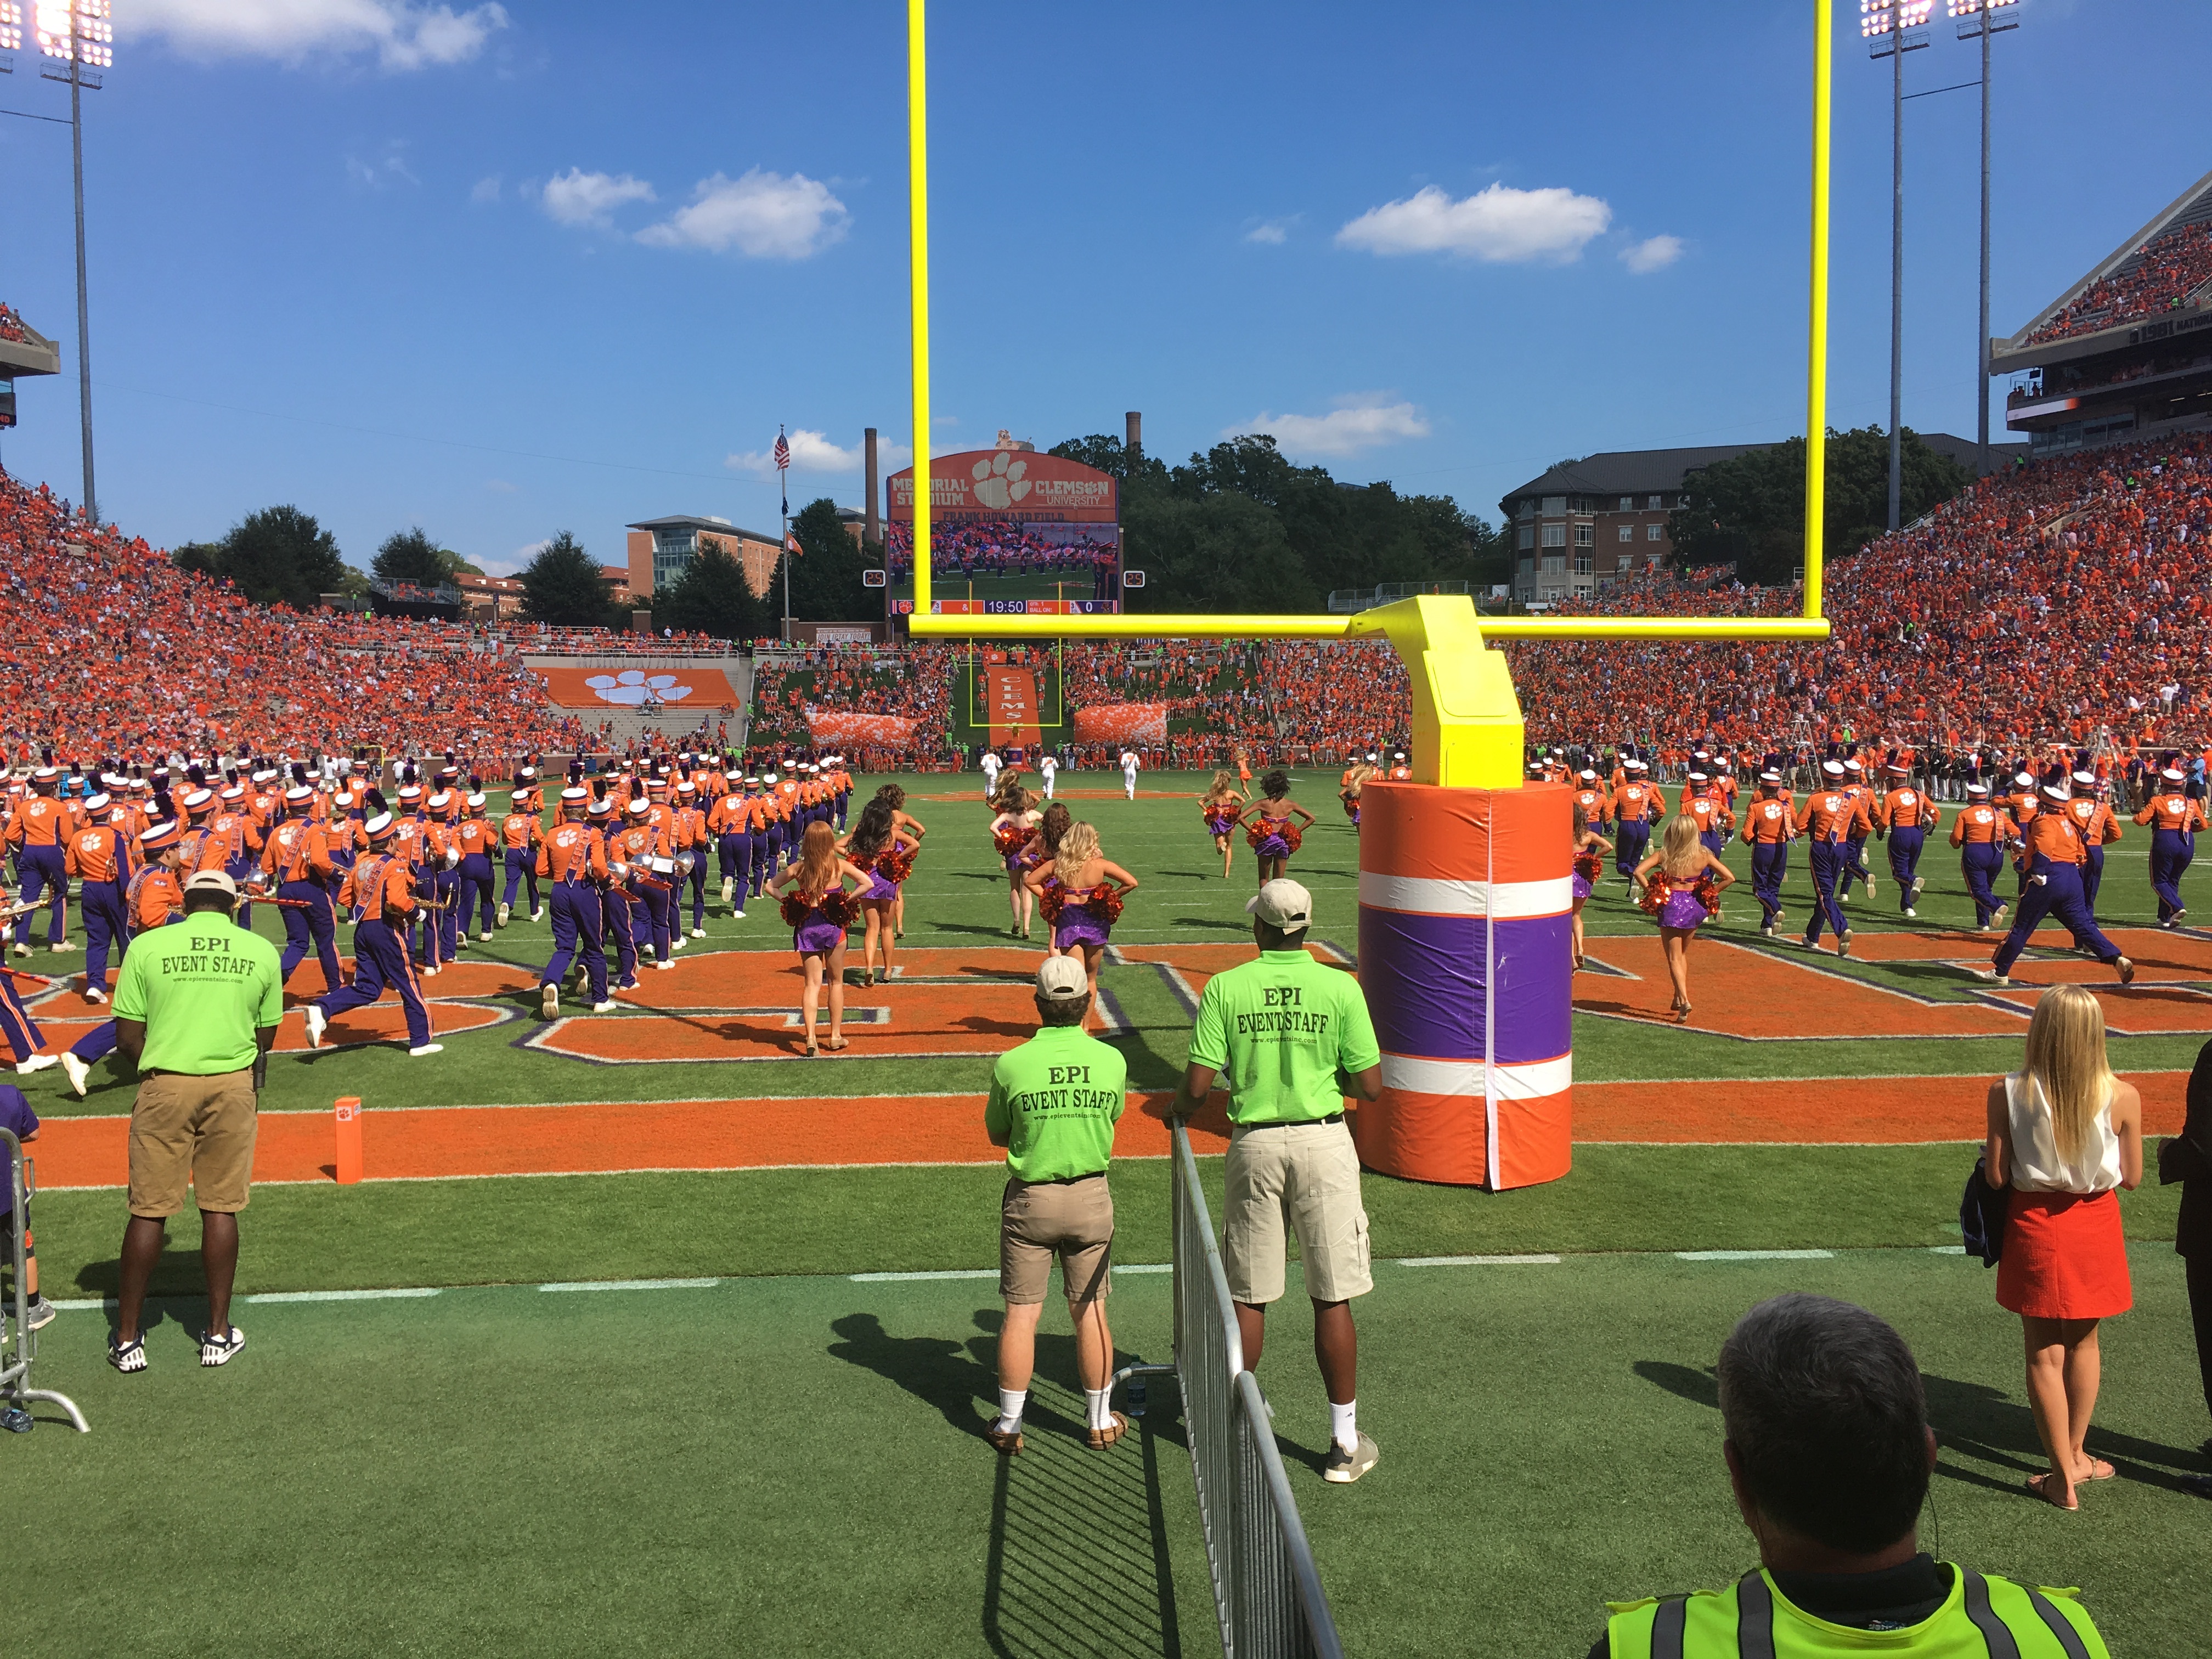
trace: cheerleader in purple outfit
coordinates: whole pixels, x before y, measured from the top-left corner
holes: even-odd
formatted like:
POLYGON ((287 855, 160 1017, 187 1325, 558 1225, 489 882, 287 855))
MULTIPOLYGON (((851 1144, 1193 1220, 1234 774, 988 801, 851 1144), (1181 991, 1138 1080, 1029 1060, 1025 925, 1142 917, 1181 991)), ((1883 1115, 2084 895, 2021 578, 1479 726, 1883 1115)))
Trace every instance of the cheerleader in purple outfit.
POLYGON ((1287 859, 1299 849, 1304 831, 1315 823, 1315 815, 1287 798, 1288 778, 1280 769, 1269 770, 1260 781, 1263 799, 1243 820, 1257 858, 1260 886, 1286 873, 1287 859))
POLYGON ((1686 1023, 1691 1013, 1687 979, 1687 951, 1698 926, 1717 912, 1719 896, 1736 878, 1702 842, 1696 817, 1680 813, 1666 823, 1660 846, 1637 866, 1633 878, 1645 884, 1642 905, 1657 921, 1674 994, 1673 1007, 1678 1023, 1686 1023))
POLYGON ((1229 878, 1233 860, 1233 836, 1245 798, 1234 787, 1229 770, 1217 770, 1200 802, 1205 827, 1222 856, 1224 879, 1229 878))
POLYGON ((1002 789, 994 803, 997 812, 989 825, 995 849, 1001 859, 1009 880, 1009 894, 1013 925, 1009 932, 1023 939, 1029 938, 1034 909, 1034 896, 1024 879, 1033 865, 1027 850, 1033 840, 1041 813, 1033 808, 1028 792, 1016 783, 1002 789))
POLYGON ((1613 844, 1588 823, 1583 824, 1575 843, 1571 883, 1572 902, 1572 965, 1578 971, 1584 964, 1583 908, 1602 872, 1602 858, 1613 851, 1613 844))
POLYGON ((814 1028, 824 983, 829 984, 830 1032, 823 1046, 834 1052, 848 1047, 842 1029, 844 1005, 843 970, 846 945, 846 915, 854 896, 871 884, 871 873, 840 856, 834 829, 818 821, 805 830, 799 858, 769 885, 769 891, 785 893, 783 913, 793 926, 793 947, 801 957, 805 980, 801 1002, 807 1055, 818 1053, 814 1028))
POLYGON ((1103 856, 1097 830, 1086 821, 1069 823, 1052 861, 1031 873, 1028 882, 1039 894, 1048 919, 1054 923, 1054 953, 1078 957, 1083 962, 1095 1006, 1098 965, 1126 896, 1140 884, 1127 870, 1103 856))
POLYGON ((866 923, 864 943, 864 986, 876 984, 875 964, 880 949, 884 981, 888 981, 891 974, 896 912, 901 898, 900 885, 909 869, 918 842, 894 827, 895 807, 879 793, 863 811, 852 830, 837 847, 844 857, 869 877, 869 886, 858 896, 866 923))

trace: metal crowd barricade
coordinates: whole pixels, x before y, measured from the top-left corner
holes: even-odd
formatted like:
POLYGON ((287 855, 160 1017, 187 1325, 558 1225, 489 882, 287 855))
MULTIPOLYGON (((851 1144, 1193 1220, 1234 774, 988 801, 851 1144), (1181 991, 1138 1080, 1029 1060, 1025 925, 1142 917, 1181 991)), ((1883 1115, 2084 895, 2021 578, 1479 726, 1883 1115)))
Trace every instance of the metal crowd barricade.
POLYGON ((8 1155, 5 1174, 12 1199, 12 1246, 13 1297, 5 1317, 0 1317, 0 1419, 18 1432, 30 1429, 29 1402, 40 1400, 60 1407, 80 1432, 88 1432, 88 1425, 77 1405, 61 1393, 29 1388, 30 1370, 37 1349, 36 1334, 29 1328, 25 1239, 28 1222, 27 1202, 33 1188, 32 1170, 16 1135, 0 1127, 0 1142, 8 1155))
POLYGON ((1180 1123, 1172 1127, 1174 1365, 1134 1365, 1115 1374, 1116 1383, 1133 1374, 1173 1372, 1178 1380, 1209 1567, 1226 1659, 1341 1659, 1343 1652, 1275 1440, 1267 1401, 1255 1377, 1245 1370, 1236 1313, 1188 1137, 1180 1123))

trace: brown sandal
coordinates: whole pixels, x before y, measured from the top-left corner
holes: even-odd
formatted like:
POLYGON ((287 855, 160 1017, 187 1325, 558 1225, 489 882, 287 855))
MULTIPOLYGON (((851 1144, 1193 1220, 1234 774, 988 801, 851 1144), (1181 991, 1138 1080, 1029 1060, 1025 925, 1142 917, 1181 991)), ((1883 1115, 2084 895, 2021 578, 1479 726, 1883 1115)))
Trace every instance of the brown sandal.
POLYGON ((1123 1413, 1115 1411, 1110 1413, 1111 1421, 1109 1427, 1103 1429, 1091 1429, 1087 1431, 1087 1446, 1092 1449, 1104 1449, 1116 1443, 1127 1432, 1128 1420, 1123 1413))
POLYGON ((1009 1456, 1019 1455, 1024 1447, 1022 1431, 1003 1431, 992 1425, 987 1425, 984 1430, 984 1437, 1001 1455, 1009 1456))
POLYGON ((833 1053, 843 1051, 849 1047, 849 1040, 842 1036, 836 1036, 823 1040, 820 1046, 826 1051, 833 1053))

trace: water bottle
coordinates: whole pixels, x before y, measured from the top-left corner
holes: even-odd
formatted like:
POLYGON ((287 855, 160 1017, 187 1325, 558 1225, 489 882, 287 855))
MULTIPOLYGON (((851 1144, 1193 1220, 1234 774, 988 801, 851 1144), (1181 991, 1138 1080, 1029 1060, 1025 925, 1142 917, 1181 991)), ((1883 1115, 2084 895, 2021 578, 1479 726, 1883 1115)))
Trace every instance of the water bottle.
MULTIPOLYGON (((1141 1419, 1145 1414, 1147 1403, 1146 1379, 1142 1373, 1131 1375, 1126 1381, 1125 1398, 1128 1416, 1141 1419)), ((1139 1357, 1133 1359, 1133 1364, 1141 1365, 1143 1362, 1139 1357)))

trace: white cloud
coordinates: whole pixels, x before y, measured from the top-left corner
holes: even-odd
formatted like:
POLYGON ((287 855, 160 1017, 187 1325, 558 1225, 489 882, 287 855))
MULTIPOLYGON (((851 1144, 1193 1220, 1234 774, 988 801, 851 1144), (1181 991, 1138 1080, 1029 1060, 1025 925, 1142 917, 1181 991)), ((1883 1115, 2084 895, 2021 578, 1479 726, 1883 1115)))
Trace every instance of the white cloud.
POLYGON ((1249 243, 1273 246, 1282 244, 1286 240, 1289 231, 1304 216, 1293 215, 1286 217, 1261 221, 1252 224, 1243 234, 1243 240, 1249 243))
POLYGON ((502 181, 499 175, 494 174, 482 179, 471 189, 470 198, 471 202, 479 204, 497 202, 501 198, 502 181))
POLYGON ((843 238, 849 223, 848 211, 825 184, 796 173, 787 177, 754 168, 733 181, 719 173, 698 184, 692 203, 638 234, 638 240, 652 246, 736 252, 754 258, 805 258, 843 238))
POLYGON ((1431 424, 1411 402, 1385 403, 1383 394, 1370 392, 1338 400, 1338 406, 1322 416, 1260 413, 1249 422, 1224 429, 1224 437, 1255 433, 1272 435, 1285 451, 1312 455, 1344 456, 1401 440, 1425 437, 1431 431, 1431 424))
POLYGON ((546 181, 538 193, 545 212, 559 224, 607 228, 612 210, 629 202, 657 200, 653 185, 629 174, 613 175, 602 172, 587 173, 573 167, 567 174, 556 174, 546 181))
MULTIPOLYGON (((823 432, 801 428, 787 434, 793 472, 858 473, 866 461, 863 444, 842 447, 830 441, 823 432)), ((730 454, 723 465, 731 470, 771 480, 776 473, 771 450, 730 454)), ((878 437, 878 467, 887 473, 909 464, 914 458, 911 447, 878 437)))
POLYGON ((353 154, 345 158, 348 176, 357 187, 378 191, 399 182, 419 185, 420 181, 407 166, 404 158, 405 143, 402 141, 388 142, 381 156, 368 161, 353 154))
POLYGON ((1426 186, 1411 198, 1372 209, 1346 224, 1336 234, 1337 244, 1385 255, 1443 252, 1495 263, 1572 259, 1609 224, 1612 215, 1607 203, 1559 186, 1523 191, 1494 182, 1482 191, 1455 201, 1438 186, 1426 186))
POLYGON ((471 560, 489 575, 507 577, 518 574, 550 542, 550 538, 523 545, 508 556, 484 556, 471 560))
POLYGON ((1685 244, 1680 238, 1669 234, 1658 234, 1622 248, 1619 256, 1632 273, 1641 275, 1659 270, 1675 262, 1685 250, 1685 244))
POLYGON ((296 64, 316 54, 343 56, 373 51, 386 70, 406 70, 462 63, 477 57, 491 34, 508 26, 508 15, 500 3, 482 3, 458 11, 447 4, 427 5, 414 0, 118 0, 115 25, 125 39, 160 36, 185 54, 197 58, 252 57, 296 64))

